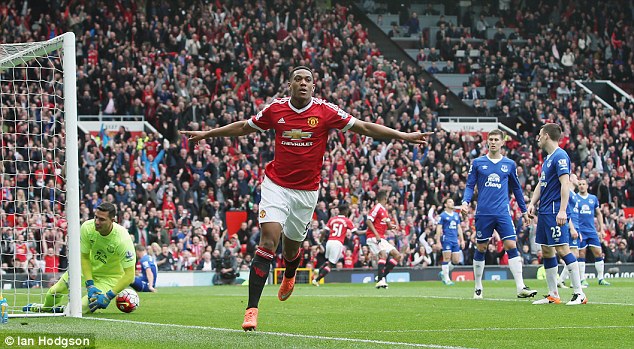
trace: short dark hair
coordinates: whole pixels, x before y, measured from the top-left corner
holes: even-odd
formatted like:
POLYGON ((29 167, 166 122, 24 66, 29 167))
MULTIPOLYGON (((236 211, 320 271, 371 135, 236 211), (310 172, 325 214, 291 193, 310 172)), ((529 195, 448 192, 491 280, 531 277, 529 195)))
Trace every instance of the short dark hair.
POLYGON ((490 135, 499 135, 502 140, 506 139, 505 138, 505 133, 501 130, 497 129, 493 129, 487 134, 490 135))
POLYGON ((142 251, 147 251, 146 247, 140 244, 136 244, 135 246, 135 250, 137 251, 144 252, 142 251))
POLYGON ((291 78, 292 78, 295 72, 301 70, 306 70, 310 72, 311 73, 311 77, 315 77, 313 76, 313 72, 309 67, 305 66, 298 66, 292 69, 290 74, 291 78))
POLYGON ((108 212, 108 214, 109 218, 114 219, 117 213, 117 209, 115 205, 109 202, 102 202, 96 209, 103 212, 108 212))
POLYGON ((388 194, 387 190, 382 189, 378 191, 377 196, 377 201, 383 200, 387 198, 387 194, 388 194))
POLYGON ((349 207, 347 203, 344 203, 338 206, 339 214, 342 215, 347 216, 349 213, 349 207))
POLYGON ((560 126, 558 124, 554 123, 546 123, 546 124, 542 126, 542 128, 547 135, 548 135, 550 139, 556 141, 557 143, 560 139, 562 131, 560 126))

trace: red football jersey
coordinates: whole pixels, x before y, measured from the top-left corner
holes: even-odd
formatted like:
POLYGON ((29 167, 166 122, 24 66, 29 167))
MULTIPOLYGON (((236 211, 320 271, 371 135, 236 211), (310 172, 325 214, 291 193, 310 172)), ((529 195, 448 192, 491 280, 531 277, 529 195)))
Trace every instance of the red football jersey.
MULTIPOLYGON (((385 232, 387 231, 390 220, 387 210, 379 203, 377 203, 368 215, 368 219, 373 222, 373 224, 379 236, 378 237, 382 239, 385 237, 385 232)), ((376 237, 374 233, 369 229, 368 229, 366 234, 367 238, 376 237)))
POLYGON ((355 231, 356 229, 353 222, 345 216, 339 215, 340 216, 333 217, 328 221, 327 226, 330 232, 329 239, 327 240, 337 240, 343 243, 347 235, 348 231, 355 231))
POLYGON ((298 109, 291 105, 289 97, 276 99, 248 121, 250 126, 262 132, 268 129, 274 129, 276 134, 274 160, 265 166, 265 175, 275 183, 286 188, 300 190, 318 190, 321 177, 320 175, 327 144, 328 134, 331 129, 337 129, 345 131, 352 127, 356 119, 335 105, 314 97, 309 104, 302 109, 298 109))

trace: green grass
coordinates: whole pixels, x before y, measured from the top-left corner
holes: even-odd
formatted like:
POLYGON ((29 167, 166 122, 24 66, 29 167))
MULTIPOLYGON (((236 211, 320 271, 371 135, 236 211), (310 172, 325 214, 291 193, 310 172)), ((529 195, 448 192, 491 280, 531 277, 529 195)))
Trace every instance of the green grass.
MULTIPOLYGON (((484 300, 472 300, 473 282, 463 282, 449 288, 438 282, 391 283, 389 290, 378 290, 367 284, 327 284, 318 288, 311 285, 298 285, 292 297, 287 302, 279 302, 276 297, 278 286, 267 285, 261 301, 258 332, 243 333, 241 327, 248 291, 246 286, 161 288, 157 294, 141 294, 141 305, 135 313, 123 314, 112 306, 102 313, 89 315, 82 319, 60 318, 12 318, 8 324, 0 326, 1 337, 22 333, 87 333, 95 335, 97 348, 358 348, 413 347, 514 348, 631 348, 634 342, 634 280, 614 279, 611 287, 598 287, 595 280, 586 291, 590 301, 587 305, 571 307, 563 305, 533 306, 530 300, 517 300, 513 281, 484 282, 484 300)), ((529 285, 545 291, 545 281, 528 280, 529 285)), ((562 290, 562 299, 567 302, 572 291, 562 290)))

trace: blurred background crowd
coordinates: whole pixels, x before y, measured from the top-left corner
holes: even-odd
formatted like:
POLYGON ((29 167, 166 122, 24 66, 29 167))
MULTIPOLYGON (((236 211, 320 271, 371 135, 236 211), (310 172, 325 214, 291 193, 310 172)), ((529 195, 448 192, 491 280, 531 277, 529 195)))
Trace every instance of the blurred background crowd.
MULTIPOLYGON (((206 130, 251 117, 273 98, 286 95, 286 82, 291 67, 304 64, 315 70, 316 96, 337 104, 356 117, 405 131, 435 131, 431 144, 426 147, 376 140, 349 133, 332 132, 324 161, 319 202, 303 248, 303 267, 315 267, 323 262, 324 226, 341 202, 349 203, 358 232, 347 237, 339 268, 374 267, 373 257, 365 244, 366 217, 380 188, 389 189, 389 211, 400 228, 389 232, 389 238, 405 255, 402 266, 422 267, 440 264, 440 247, 434 239, 435 225, 445 196, 460 204, 471 160, 486 153, 486 140, 478 133, 444 132, 437 116, 447 105, 448 90, 435 89, 416 64, 386 60, 346 2, 326 9, 311 1, 270 0, 266 1, 52 1, 47 11, 27 2, 14 0, 0 3, 1 43, 42 41, 71 30, 77 35, 78 114, 102 116, 104 121, 116 115, 141 116, 158 131, 134 136, 124 127, 106 137, 87 134, 80 138, 81 221, 92 218, 93 209, 104 200, 116 203, 119 209, 118 221, 157 259, 159 270, 216 270, 223 256, 231 256, 236 270, 247 270, 259 238, 257 219, 264 165, 273 158, 274 133, 269 132, 230 139, 216 139, 196 144, 179 135, 178 130, 206 130), (235 235, 227 234, 227 211, 247 211, 247 218, 235 235)), ((573 172, 589 181, 589 191, 599 198, 605 219, 604 248, 607 263, 633 262, 634 220, 623 209, 634 206, 633 152, 634 148, 634 105, 627 100, 617 101, 616 108, 609 110, 575 85, 574 79, 606 79, 623 82, 632 81, 634 35, 632 31, 632 10, 627 1, 558 1, 556 6, 536 2, 498 1, 509 6, 486 8, 529 43, 520 47, 501 37, 484 42, 478 58, 455 57, 458 50, 474 49, 466 41, 445 45, 443 38, 432 48, 410 12, 406 28, 421 37, 421 61, 448 61, 472 76, 462 98, 473 88, 485 86, 485 95, 473 102, 476 113, 496 116, 518 130, 518 137, 508 137, 506 155, 518 163, 518 174, 527 199, 538 180, 540 155, 535 136, 544 121, 558 122, 565 132, 560 144, 571 156, 573 172), (494 105, 482 105, 480 99, 496 100, 494 105)), ((36 270, 55 272, 66 268, 64 207, 63 154, 61 138, 63 114, 53 106, 60 93, 43 98, 29 93, 33 86, 16 82, 0 86, 4 97, 19 89, 15 98, 2 98, 2 150, 0 200, 2 272, 36 270)), ((541 263, 541 255, 532 238, 534 227, 524 226, 514 200, 513 213, 525 264, 541 263)), ((457 23, 447 23, 448 37, 465 38, 478 37, 478 19, 465 16, 457 23)), ((462 261, 470 265, 474 249, 473 216, 462 222, 467 242, 462 261)), ((500 240, 492 239, 486 264, 506 264, 500 240)))

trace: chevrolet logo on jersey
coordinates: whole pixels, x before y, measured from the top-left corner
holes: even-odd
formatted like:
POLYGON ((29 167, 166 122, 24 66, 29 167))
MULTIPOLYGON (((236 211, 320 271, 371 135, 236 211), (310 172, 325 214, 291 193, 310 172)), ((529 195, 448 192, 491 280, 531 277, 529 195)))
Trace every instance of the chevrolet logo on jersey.
POLYGON ((311 137, 313 133, 311 132, 303 132, 303 130, 299 129, 291 129, 293 130, 283 132, 282 137, 286 138, 290 138, 292 140, 299 140, 309 138, 311 137))

